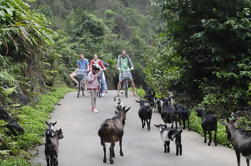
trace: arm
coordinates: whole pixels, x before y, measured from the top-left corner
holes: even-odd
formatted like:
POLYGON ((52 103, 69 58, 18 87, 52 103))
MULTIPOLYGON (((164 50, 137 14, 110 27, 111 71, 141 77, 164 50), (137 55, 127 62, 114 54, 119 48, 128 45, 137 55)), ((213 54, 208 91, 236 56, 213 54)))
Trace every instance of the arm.
POLYGON ((89 62, 87 59, 87 71, 90 71, 89 62))
POLYGON ((93 72, 89 72, 87 78, 88 83, 89 83, 93 82, 95 78, 92 73, 93 72))
POLYGON ((121 59, 121 55, 119 55, 117 61, 117 69, 118 69, 122 68, 120 67, 121 61, 120 63, 121 59))
POLYGON ((102 60, 99 60, 99 64, 103 70, 106 70, 106 67, 104 65, 102 60))
POLYGON ((94 64, 93 60, 91 60, 89 66, 89 71, 92 71, 92 65, 94 64))
POLYGON ((80 69, 79 61, 77 61, 77 70, 80 69))
POLYGON ((131 69, 134 69, 134 66, 130 57, 128 55, 128 58, 131 69))

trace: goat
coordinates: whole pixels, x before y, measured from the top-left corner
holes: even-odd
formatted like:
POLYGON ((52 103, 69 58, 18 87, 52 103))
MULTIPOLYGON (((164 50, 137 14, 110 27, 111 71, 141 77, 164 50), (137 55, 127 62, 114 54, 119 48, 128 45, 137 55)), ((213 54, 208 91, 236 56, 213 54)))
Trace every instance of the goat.
POLYGON ((178 119, 177 114, 173 106, 171 106, 170 102, 170 98, 165 98, 167 99, 164 99, 162 108, 161 113, 161 117, 164 122, 165 123, 169 123, 173 124, 171 126, 172 129, 175 122, 175 124, 176 130, 177 128, 177 123, 178 119))
POLYGON ((126 113, 130 110, 130 106, 127 110, 126 107, 124 107, 118 111, 117 114, 117 115, 110 119, 106 119, 101 126, 98 132, 98 134, 101 140, 101 145, 103 146, 104 156, 103 161, 105 164, 107 160, 106 155, 106 146, 105 144, 106 142, 111 143, 110 150, 110 156, 109 160, 112 165, 114 163, 113 158, 114 156, 115 158, 114 146, 115 148, 115 142, 118 142, 119 140, 120 152, 120 156, 122 156, 124 155, 122 149, 122 139, 124 132, 124 128, 126 117, 126 113))
POLYGON ((240 166, 240 154, 242 154, 242 156, 246 158, 246 160, 247 166, 249 166, 249 159, 251 159, 251 130, 245 130, 240 128, 236 128, 232 123, 233 122, 226 121, 228 122, 223 122, 226 128, 226 131, 228 139, 232 144, 234 148, 236 154, 237 160, 237 165, 240 166))
POLYGON ((135 101, 140 104, 140 108, 139 109, 138 114, 141 120, 142 124, 142 128, 144 128, 144 127, 147 122, 147 127, 149 132, 150 130, 151 121, 152 115, 152 109, 147 101, 141 100, 139 101, 135 101))
POLYGON ((178 116, 178 120, 180 124, 181 127, 181 120, 183 124, 183 129, 187 128, 186 127, 186 121, 187 123, 188 130, 190 130, 189 119, 190 115, 190 111, 185 107, 179 104, 174 104, 174 108, 176 109, 178 116))
POLYGON ((11 132, 9 133, 15 136, 20 135, 18 134, 22 134, 24 133, 24 129, 18 124, 16 120, 11 118, 12 119, 7 120, 9 121, 6 125, 2 126, 5 127, 11 132))
MULTIPOLYGON (((45 154, 46 158, 47 166, 58 166, 58 154, 59 140, 64 138, 63 133, 61 129, 60 130, 56 130, 54 133, 54 135, 50 137, 46 137, 45 150, 45 154)), ((50 130, 52 130, 51 128, 50 130)))
POLYGON ((156 107, 156 100, 155 93, 153 89, 147 87, 145 90, 145 94, 147 94, 143 97, 150 103, 150 107, 151 106, 153 110, 154 110, 158 109, 156 107))
POLYGON ((169 153, 170 151, 170 141, 173 141, 175 138, 176 150, 176 155, 179 156, 177 155, 182 155, 182 149, 181 136, 182 130, 172 129, 168 129, 166 125, 162 124, 156 125, 155 123, 155 128, 156 126, 159 130, 161 138, 163 142, 164 148, 164 153, 169 153))
POLYGON ((209 140, 208 144, 209 146, 211 145, 212 137, 212 131, 214 131, 214 138, 215 146, 217 146, 217 116, 214 114, 207 114, 204 109, 198 109, 197 112, 197 116, 202 118, 201 124, 204 134, 204 139, 205 137, 204 143, 207 143, 207 132, 209 135, 209 140))
POLYGON ((10 132, 10 134, 16 136, 20 134, 23 134, 24 133, 24 129, 18 124, 16 120, 7 113, 7 111, 5 111, 1 106, 0 109, 0 119, 2 120, 6 120, 4 121, 9 122, 5 125, 1 127, 6 127, 10 132))

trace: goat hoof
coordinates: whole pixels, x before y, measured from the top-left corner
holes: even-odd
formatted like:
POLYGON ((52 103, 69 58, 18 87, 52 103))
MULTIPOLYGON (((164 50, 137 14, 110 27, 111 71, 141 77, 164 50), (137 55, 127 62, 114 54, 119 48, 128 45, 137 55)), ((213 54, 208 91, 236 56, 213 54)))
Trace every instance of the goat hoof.
POLYGON ((111 159, 110 158, 110 163, 113 164, 115 162, 111 159))
POLYGON ((212 143, 208 143, 208 146, 212 145, 210 144, 212 143))
POLYGON ((105 159, 103 159, 103 161, 105 164, 107 160, 105 159))
POLYGON ((122 153, 120 153, 120 156, 124 156, 124 154, 122 153))

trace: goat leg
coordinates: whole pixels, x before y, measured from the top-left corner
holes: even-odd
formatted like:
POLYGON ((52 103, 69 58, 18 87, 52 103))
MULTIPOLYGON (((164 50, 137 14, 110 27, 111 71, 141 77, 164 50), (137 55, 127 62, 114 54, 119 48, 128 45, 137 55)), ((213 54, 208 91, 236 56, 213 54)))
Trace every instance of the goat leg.
POLYGON ((112 157, 115 158, 115 150, 114 152, 115 143, 112 143, 112 157))
POLYGON ((180 155, 179 154, 179 144, 176 143, 176 156, 180 155))
POLYGON ((107 159, 106 156, 106 147, 105 143, 101 141, 101 145, 103 146, 103 150, 104 154, 103 162, 106 163, 107 159))
POLYGON ((165 140, 163 144, 164 148, 164 153, 167 153, 167 147, 166 142, 165 140))
POLYGON ((168 152, 169 154, 170 150, 170 141, 165 141, 165 145, 167 148, 166 152, 168 152))
POLYGON ((50 166, 50 159, 49 155, 46 155, 46 158, 47 166, 50 166))
POLYGON ((237 165, 240 166, 240 152, 239 152, 235 150, 236 155, 237 159, 237 165))
POLYGON ((58 160, 57 156, 53 156, 52 160, 53 158, 53 162, 54 166, 58 166, 58 160))
POLYGON ((246 159, 247 166, 249 166, 249 159, 246 159))
POLYGON ((119 142, 120 150, 120 156, 124 156, 122 148, 122 138, 119 142))
POLYGON ((185 131, 186 125, 185 121, 186 122, 187 121, 183 120, 183 128, 185 131))
POLYGON ((147 120, 148 131, 150 131, 150 119, 147 120))
POLYGON ((206 130, 203 130, 204 134, 204 143, 208 143, 207 142, 206 130))
POLYGON ((208 145, 209 147, 211 145, 212 137, 212 132, 210 131, 208 131, 209 136, 209 140, 208 145))
POLYGON ((175 126, 177 130, 177 120, 175 120, 175 126))
POLYGON ((214 137, 215 146, 217 146, 217 130, 215 130, 214 137))
POLYGON ((142 128, 144 128, 144 121, 145 120, 141 119, 142 124, 142 128))
POLYGON ((182 144, 180 144, 180 155, 182 155, 182 144))
POLYGON ((109 160, 112 165, 114 162, 112 158, 113 156, 113 143, 111 143, 111 145, 109 149, 110 151, 110 155, 109 160))

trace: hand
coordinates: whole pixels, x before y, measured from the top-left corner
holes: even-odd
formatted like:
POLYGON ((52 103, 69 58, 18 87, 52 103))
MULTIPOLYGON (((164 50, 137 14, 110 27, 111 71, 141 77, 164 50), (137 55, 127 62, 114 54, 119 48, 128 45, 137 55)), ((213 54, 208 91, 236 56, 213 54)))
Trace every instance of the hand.
POLYGON ((116 68, 120 71, 121 69, 120 68, 116 68))
POLYGON ((131 69, 130 67, 130 70, 134 70, 133 66, 131 69))

